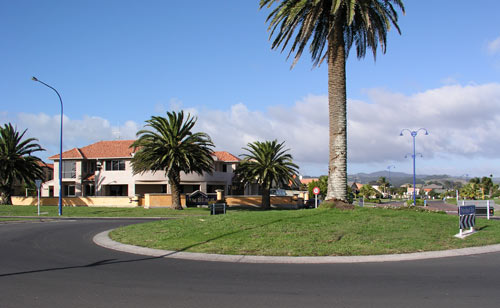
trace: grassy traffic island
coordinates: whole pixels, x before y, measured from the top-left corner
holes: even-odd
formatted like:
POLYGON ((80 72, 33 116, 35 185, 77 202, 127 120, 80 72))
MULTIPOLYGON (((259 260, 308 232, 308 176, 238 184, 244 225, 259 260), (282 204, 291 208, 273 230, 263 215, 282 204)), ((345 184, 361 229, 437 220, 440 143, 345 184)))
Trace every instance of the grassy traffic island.
POLYGON ((500 243, 500 221, 476 218, 476 227, 478 232, 464 239, 458 239, 453 236, 458 233, 458 217, 441 213, 431 212, 417 208, 390 209, 380 208, 357 208, 353 210, 321 209, 288 211, 284 210, 260 211, 231 210, 225 215, 198 217, 192 216, 176 220, 161 221, 127 226, 112 231, 110 235, 113 240, 123 243, 152 248, 178 251, 225 254, 279 256, 349 256, 408 253, 412 252, 433 251, 487 245, 500 243))

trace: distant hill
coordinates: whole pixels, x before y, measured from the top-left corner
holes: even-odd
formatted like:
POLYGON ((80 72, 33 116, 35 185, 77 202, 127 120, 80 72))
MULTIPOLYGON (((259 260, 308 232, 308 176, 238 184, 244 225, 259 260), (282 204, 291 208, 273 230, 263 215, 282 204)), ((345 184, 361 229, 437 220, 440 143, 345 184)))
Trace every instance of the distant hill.
MULTIPOLYGON (((388 171, 376 171, 378 172, 366 173, 360 173, 348 175, 348 181, 355 181, 364 184, 376 181, 381 177, 385 177, 393 186, 400 186, 407 183, 413 183, 413 174, 409 174, 401 172, 390 172, 390 176, 388 171)), ((443 175, 434 175, 416 174, 416 184, 424 184, 427 182, 431 181, 443 183, 446 181, 455 182, 460 182, 465 183, 467 179, 458 177, 453 177, 445 174, 443 175)))
MULTIPOLYGON (((413 174, 407 174, 407 173, 391 171, 389 180, 389 171, 377 171, 370 173, 366 173, 348 174, 348 181, 351 182, 355 181, 362 184, 365 184, 376 181, 381 177, 385 177, 394 186, 400 186, 407 183, 413 184, 413 174)), ((466 178, 462 177, 450 176, 445 174, 441 175, 422 175, 416 174, 416 180, 417 184, 423 184, 430 181, 433 181, 442 183, 446 181, 455 182, 460 182, 464 184, 469 181, 471 177, 466 178)), ((500 183, 500 178, 493 178, 493 183, 500 183)), ((308 178, 311 176, 304 176, 304 178, 308 178)))

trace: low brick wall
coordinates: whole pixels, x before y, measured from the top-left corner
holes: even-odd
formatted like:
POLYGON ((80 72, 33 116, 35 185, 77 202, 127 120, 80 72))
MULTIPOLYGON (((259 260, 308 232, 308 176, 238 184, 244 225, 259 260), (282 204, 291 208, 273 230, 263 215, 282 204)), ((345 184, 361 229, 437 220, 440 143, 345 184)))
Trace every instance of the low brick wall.
MULTIPOLYGON (((258 195, 253 196, 226 196, 225 201, 228 206, 241 206, 239 205, 248 206, 260 206, 262 203, 262 196, 258 195)), ((296 205, 303 204, 303 198, 295 198, 291 196, 271 196, 271 205, 291 205, 295 206, 296 205)))
MULTIPOLYGON (((157 207, 171 207, 172 203, 172 195, 168 194, 145 194, 144 197, 113 197, 109 196, 91 197, 63 197, 63 206, 77 206, 100 207, 132 207, 143 206, 144 208, 157 207)), ((228 206, 261 206, 262 202, 262 196, 258 195, 256 196, 226 196, 225 201, 228 206)), ((303 199, 289 196, 271 196, 271 205, 287 205, 296 206, 303 203, 303 199)), ((33 205, 37 205, 37 197, 24 197, 16 196, 12 198, 12 204, 22 206, 33 205)), ((58 205, 59 200, 58 197, 40 197, 40 205, 58 205)), ((186 208, 186 196, 181 194, 181 205, 186 208)))
MULTIPOLYGON (((157 207, 171 207, 173 202, 172 201, 172 195, 170 194, 145 194, 143 200, 143 204, 144 208, 157 207)), ((181 194, 181 203, 182 207, 186 207, 186 196, 181 194)))
MULTIPOLYGON (((137 201, 132 200, 132 198, 128 197, 106 197, 66 197, 62 198, 63 206, 77 206, 100 207, 136 207, 140 205, 140 199, 137 201)), ((11 198, 14 205, 28 206, 26 205, 37 205, 37 197, 22 197, 16 196, 11 198)), ((40 197, 40 205, 58 205, 59 201, 59 197, 40 197)))

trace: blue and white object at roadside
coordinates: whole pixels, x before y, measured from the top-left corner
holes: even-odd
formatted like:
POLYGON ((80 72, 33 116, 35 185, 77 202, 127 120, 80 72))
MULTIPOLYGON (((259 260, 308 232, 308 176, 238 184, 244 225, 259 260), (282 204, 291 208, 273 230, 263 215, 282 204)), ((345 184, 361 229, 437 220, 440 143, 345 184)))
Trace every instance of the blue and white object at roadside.
POLYGON ((360 207, 364 207, 364 199, 363 197, 359 197, 358 200, 358 204, 360 207))
POLYGON ((469 205, 465 206, 459 206, 459 229, 460 227, 459 233, 454 237, 463 238, 471 234, 475 233, 474 227, 475 225, 475 219, 476 209, 475 205, 469 205), (469 231, 463 231, 464 229, 468 229, 469 227, 469 231))
POLYGON ((35 183, 37 190, 37 202, 38 212, 38 216, 40 216, 40 190, 42 182, 42 180, 38 179, 37 180, 36 178, 35 183))

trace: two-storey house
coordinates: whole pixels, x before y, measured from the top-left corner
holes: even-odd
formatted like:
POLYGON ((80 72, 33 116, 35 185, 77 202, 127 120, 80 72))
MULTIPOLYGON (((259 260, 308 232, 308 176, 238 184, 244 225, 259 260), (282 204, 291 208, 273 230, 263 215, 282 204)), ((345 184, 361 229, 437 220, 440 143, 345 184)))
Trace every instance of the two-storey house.
MULTIPOLYGON (((132 175, 131 159, 134 155, 134 149, 130 147, 134 140, 118 140, 114 141, 102 141, 80 148, 74 148, 62 154, 62 184, 63 196, 129 196, 142 195, 148 193, 170 193, 171 189, 166 176, 164 172, 147 172, 143 174, 132 175)), ((199 190, 206 193, 213 193, 217 189, 222 189, 227 195, 231 190, 234 171, 240 160, 229 152, 213 152, 215 165, 212 174, 206 173, 200 175, 193 173, 181 173, 181 193, 189 193, 199 190)), ((53 180, 44 183, 41 196, 59 196, 59 154, 48 158, 54 161, 54 167, 53 180)))

